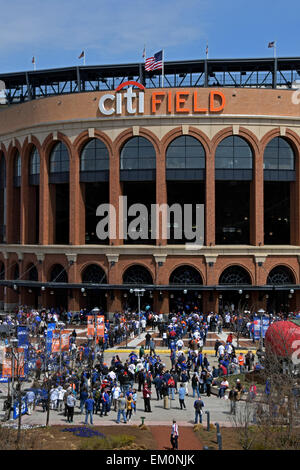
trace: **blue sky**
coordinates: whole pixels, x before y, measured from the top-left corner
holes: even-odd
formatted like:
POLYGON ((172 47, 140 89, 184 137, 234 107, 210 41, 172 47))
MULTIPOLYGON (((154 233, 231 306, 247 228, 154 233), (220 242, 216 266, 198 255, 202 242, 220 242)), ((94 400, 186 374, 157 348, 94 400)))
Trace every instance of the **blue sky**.
POLYGON ((26 0, 0 0, 0 73, 33 69, 31 61, 32 55, 36 57, 37 67, 42 69, 78 65, 84 62, 77 59, 82 50, 86 49, 86 65, 112 64, 142 61, 142 52, 145 43, 148 57, 164 47, 166 60, 178 60, 204 58, 207 40, 209 45, 209 58, 273 57, 273 50, 267 47, 269 41, 277 40, 277 56, 282 57, 300 56, 299 24, 300 8, 300 0, 289 0, 286 5, 278 0, 254 0, 247 2, 240 0, 127 0, 126 2, 118 0, 26 0))

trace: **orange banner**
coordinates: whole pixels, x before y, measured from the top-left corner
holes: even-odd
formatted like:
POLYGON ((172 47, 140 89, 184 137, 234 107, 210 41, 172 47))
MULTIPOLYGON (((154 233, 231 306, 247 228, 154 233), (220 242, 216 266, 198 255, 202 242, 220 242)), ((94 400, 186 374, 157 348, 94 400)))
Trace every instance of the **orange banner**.
MULTIPOLYGON (((24 348, 16 348, 14 352, 14 377, 23 377, 24 375, 24 348)), ((12 368, 13 364, 12 353, 11 348, 4 348, 3 362, 2 367, 2 376, 5 377, 11 377, 12 375, 12 368)))
MULTIPOLYGON (((101 336, 104 337, 104 326, 105 328, 104 320, 104 316, 100 315, 101 316, 96 316, 96 323, 97 337, 101 336)), ((94 325, 94 316, 88 316, 87 319, 87 335, 89 336, 93 336, 93 338, 95 334, 94 325)))
POLYGON ((64 330, 63 329, 60 333, 60 330, 55 330, 53 331, 52 344, 52 350, 51 348, 52 353, 56 352, 60 352, 60 349, 63 353, 65 351, 69 351, 69 338, 70 334, 68 331, 64 330))

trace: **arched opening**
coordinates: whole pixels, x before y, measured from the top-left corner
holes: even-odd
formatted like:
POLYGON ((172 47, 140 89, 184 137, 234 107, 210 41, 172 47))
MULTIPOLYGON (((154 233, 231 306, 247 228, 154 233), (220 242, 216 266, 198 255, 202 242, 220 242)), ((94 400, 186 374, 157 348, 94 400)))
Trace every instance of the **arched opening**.
MULTIPOLYGON (((33 285, 32 285, 28 288, 23 288, 26 289, 26 305, 31 306, 34 308, 38 308, 39 302, 40 288, 33 285)), ((26 277, 28 281, 34 282, 38 282, 38 271, 36 267, 33 263, 31 263, 27 266, 26 271, 26 277)))
POLYGON ((85 292, 81 292, 81 308, 85 308, 88 312, 89 311, 96 307, 105 312, 107 311, 107 293, 103 290, 96 287, 101 284, 107 284, 107 277, 104 270, 99 266, 95 264, 87 265, 82 274, 82 283, 87 284, 91 284, 94 286, 91 288, 85 288, 85 292))
MULTIPOLYGON (((2 311, 4 307, 4 286, 1 286, 0 284, 0 307, 2 311)), ((0 281, 5 280, 5 266, 3 262, 1 262, 0 265, 0 281)))
POLYGON ((120 153, 120 178, 123 196, 127 198, 127 209, 132 208, 132 214, 128 215, 127 220, 127 237, 124 241, 124 244, 155 244, 155 239, 151 239, 151 204, 155 204, 156 200, 156 186, 155 182, 156 176, 156 153, 153 144, 147 139, 143 137, 131 137, 123 146, 120 153), (133 207, 134 204, 138 204, 138 206, 133 207))
POLYGON ((39 244, 39 195, 40 173, 40 156, 37 149, 34 145, 31 150, 29 158, 28 187, 28 199, 30 202, 30 207, 27 211, 27 244, 39 244))
POLYGON ((148 307, 152 308, 153 302, 153 296, 151 288, 144 287, 153 285, 153 279, 151 274, 149 270, 143 266, 139 265, 133 265, 126 269, 123 275, 123 284, 128 285, 128 291, 123 291, 123 308, 138 311, 138 296, 134 292, 130 294, 130 289, 139 288, 145 288, 144 295, 140 297, 140 303, 142 311, 148 307))
MULTIPOLYGON (((198 208, 199 217, 197 221, 197 205, 205 204, 205 151, 203 145, 195 138, 191 136, 179 136, 172 141, 169 145, 166 152, 167 201, 170 208, 173 206, 174 210, 170 211, 170 220, 167 221, 170 228, 170 235, 168 241, 169 244, 183 244, 194 241, 186 232, 186 227, 191 227, 193 232, 199 230, 199 226, 204 224, 198 208), (188 212, 186 205, 190 205, 192 211, 188 212)), ((204 243, 203 236, 200 241, 204 243)))
POLYGON ((0 152, 0 243, 6 243, 6 165, 4 153, 0 152))
MULTIPOLYGON (((49 295, 47 296, 49 301, 49 305, 57 310, 61 312, 68 309, 68 287, 61 287, 59 288, 50 288, 49 295)), ((68 283, 68 275, 64 267, 60 264, 55 264, 51 269, 50 273, 50 277, 49 281, 53 283, 68 283)))
POLYGON ((109 238, 99 240, 96 233, 96 227, 99 220, 96 216, 97 207, 101 204, 105 204, 109 203, 109 153, 105 144, 97 138, 93 138, 86 143, 82 149, 80 157, 80 188, 83 197, 85 209, 85 244, 109 244, 109 238))
POLYGON ((264 244, 269 245, 287 245, 291 243, 291 204, 294 198, 291 196, 296 176, 295 167, 295 156, 293 148, 287 140, 283 137, 276 137, 267 144, 264 153, 264 244))
POLYGON ((203 285, 202 275, 193 267, 188 265, 178 266, 171 274, 169 284, 179 288, 175 290, 170 290, 169 300, 170 304, 170 311, 175 313, 184 311, 188 313, 192 312, 193 310, 202 311, 202 294, 197 288, 197 286, 203 285))
POLYGON ((247 270, 242 267, 237 265, 233 265, 225 269, 219 277, 219 285, 224 287, 224 289, 219 291, 219 309, 220 313, 229 311, 233 312, 234 311, 240 314, 249 308, 251 304, 251 297, 250 292, 244 291, 244 287, 252 284, 250 275, 247 270))
POLYGON ((273 268, 269 273, 267 279, 267 285, 274 287, 271 291, 267 291, 267 311, 271 313, 271 312, 278 313, 280 312, 287 313, 291 310, 295 300, 293 290, 289 287, 295 284, 295 278, 293 272, 289 268, 285 266, 280 265, 273 268), (282 287, 287 286, 286 289, 274 289, 277 287, 281 286, 282 287))
POLYGON ((53 223, 52 227, 52 239, 54 244, 69 244, 69 154, 66 145, 62 142, 58 142, 53 147, 50 154, 49 165, 50 202, 50 206, 53 223))
POLYGON ((216 149, 215 160, 215 186, 216 228, 216 244, 224 245, 237 244, 244 244, 248 245, 250 242, 250 204, 252 173, 253 159, 253 153, 249 144, 244 138, 237 136, 229 136, 221 141, 216 149))

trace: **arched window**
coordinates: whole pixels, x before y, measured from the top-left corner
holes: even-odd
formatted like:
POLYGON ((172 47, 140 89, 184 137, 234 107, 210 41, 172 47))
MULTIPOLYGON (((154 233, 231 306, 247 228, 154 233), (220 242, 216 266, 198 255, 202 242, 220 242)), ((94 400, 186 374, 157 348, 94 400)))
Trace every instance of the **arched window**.
POLYGON ((0 265, 0 280, 4 280, 5 278, 5 266, 3 262, 1 262, 0 265))
POLYGON ((13 275, 13 279, 16 280, 20 279, 19 278, 19 265, 16 263, 14 267, 13 275))
POLYGON ((154 147, 150 141, 143 137, 133 137, 126 142, 121 151, 120 160, 120 170, 139 170, 156 169, 156 155, 154 147))
POLYGON ((170 284, 180 284, 184 285, 189 284, 195 285, 199 284, 202 285, 203 283, 202 278, 199 272, 194 268, 190 266, 181 266, 177 268, 171 273, 170 280, 170 284))
POLYGON ((275 285, 294 284, 295 282, 294 275, 290 269, 284 266, 277 266, 271 270, 268 276, 267 280, 267 284, 270 285, 275 285))
POLYGON ((50 173, 64 173, 69 172, 69 157, 68 150, 66 146, 63 142, 58 142, 53 148, 51 152, 50 159, 50 173))
POLYGON ((6 240, 6 165, 5 158, 3 154, 4 153, 0 153, 0 243, 4 243, 6 240))
POLYGON ((243 268, 239 266, 230 266, 224 270, 219 279, 219 284, 224 285, 240 285, 238 284, 244 285, 251 284, 251 278, 248 272, 243 268))
POLYGON ((68 281, 68 275, 63 266, 59 264, 57 264, 52 267, 50 275, 50 282, 67 283, 68 281))
POLYGON ((92 172, 105 170, 109 170, 109 153, 107 148, 105 144, 101 140, 94 138, 87 142, 87 144, 83 148, 81 154, 81 166, 80 168, 82 172, 90 171, 92 172))
POLYGON ((83 272, 82 275, 82 282, 84 283, 105 284, 107 283, 107 280, 106 275, 104 271, 100 266, 94 264, 90 264, 92 265, 87 266, 83 272))
POLYGON ((34 175, 39 175, 40 173, 40 156, 38 151, 36 147, 34 147, 31 152, 30 156, 29 165, 29 175, 33 176, 34 175))
POLYGON ((216 150, 215 161, 215 169, 228 169, 232 170, 247 169, 252 169, 252 150, 250 146, 245 139, 238 136, 229 136, 221 141, 216 150))
POLYGON ((123 284, 133 284, 137 285, 142 284, 152 284, 153 280, 151 275, 149 271, 144 267, 139 265, 135 265, 130 267, 124 272, 123 277, 123 284))
POLYGON ((295 170, 295 157, 293 149, 289 142, 285 138, 281 137, 275 137, 268 143, 265 149, 264 154, 264 170, 295 170))
POLYGON ((180 136, 171 142, 167 149, 166 156, 166 169, 205 169, 205 151, 201 143, 195 138, 191 136, 180 136))
POLYGON ((27 268, 28 274, 28 279, 29 281, 33 281, 37 282, 38 280, 38 272, 36 266, 34 264, 30 264, 27 268))
POLYGON ((20 178, 21 176, 21 157, 18 151, 15 156, 14 163, 14 175, 16 178, 20 178))

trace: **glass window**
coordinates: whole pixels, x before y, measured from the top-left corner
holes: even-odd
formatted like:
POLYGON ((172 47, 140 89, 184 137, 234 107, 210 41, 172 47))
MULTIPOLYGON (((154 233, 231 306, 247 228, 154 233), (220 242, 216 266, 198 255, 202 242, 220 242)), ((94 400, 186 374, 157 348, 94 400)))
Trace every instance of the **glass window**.
POLYGON ((17 152, 15 157, 15 161, 14 176, 17 177, 21 177, 21 157, 19 153, 20 152, 17 152))
POLYGON ((218 146, 216 151, 215 162, 215 169, 252 169, 252 163, 253 157, 251 148, 249 144, 242 138, 238 136, 229 136, 222 141, 218 146))
POLYGON ((290 144, 282 137, 276 137, 269 142, 266 147, 264 153, 264 169, 285 170, 295 170, 294 162, 295 158, 294 156, 294 152, 290 144))
POLYGON ((30 160, 30 165, 29 174, 32 175, 36 175, 40 174, 40 158, 38 150, 34 147, 34 148, 31 153, 30 160))
POLYGON ((204 149, 202 145, 198 140, 191 136, 180 136, 172 141, 168 147, 166 154, 166 169, 179 169, 183 168, 194 169, 205 169, 205 153, 204 149))
POLYGON ((154 147, 150 141, 143 137, 133 137, 125 143, 122 149, 120 159, 120 170, 128 170, 133 169, 137 170, 144 169, 156 169, 156 155, 154 147))
POLYGON ((57 173, 68 172, 69 170, 69 157, 68 150, 64 143, 60 142, 53 147, 50 157, 50 173, 57 173))
POLYGON ((101 140, 97 139, 91 139, 84 147, 81 153, 81 171, 94 171, 109 170, 109 155, 108 150, 105 144, 101 140))

